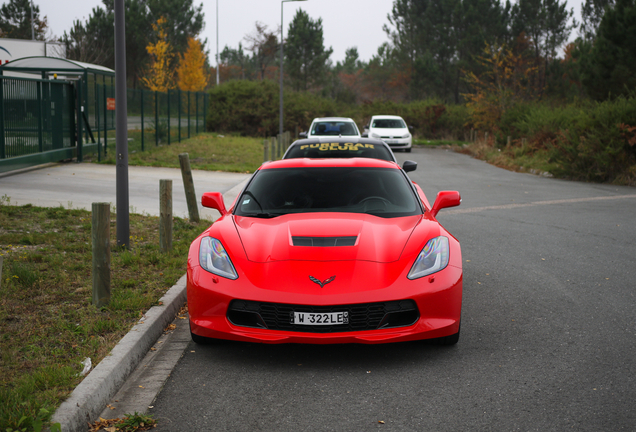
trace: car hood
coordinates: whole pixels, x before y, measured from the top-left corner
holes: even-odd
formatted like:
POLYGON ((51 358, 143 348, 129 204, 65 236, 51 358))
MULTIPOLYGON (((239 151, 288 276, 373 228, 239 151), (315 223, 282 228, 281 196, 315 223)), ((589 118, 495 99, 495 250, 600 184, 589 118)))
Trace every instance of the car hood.
POLYGON ((363 214, 341 213, 327 213, 311 214, 285 215, 270 219, 261 219, 249 217, 234 216, 234 222, 248 260, 255 262, 269 262, 287 260, 318 261, 359 260, 378 262, 392 262, 398 260, 413 230, 423 219, 421 215, 393 218, 384 218, 363 214), (332 246, 309 246, 305 244, 323 244, 326 239, 332 246), (338 246, 332 245, 344 242, 353 245, 338 246))

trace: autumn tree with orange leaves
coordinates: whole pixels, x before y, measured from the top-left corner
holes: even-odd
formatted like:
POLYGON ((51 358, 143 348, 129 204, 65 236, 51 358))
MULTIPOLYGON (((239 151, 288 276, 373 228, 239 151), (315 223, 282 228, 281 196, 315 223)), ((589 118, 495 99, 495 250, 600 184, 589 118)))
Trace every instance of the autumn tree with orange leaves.
POLYGON ((204 90, 208 83, 208 75, 205 67, 206 57, 201 42, 191 36, 188 40, 188 47, 186 51, 180 58, 179 67, 177 68, 178 84, 178 88, 184 91, 190 91, 195 92, 204 90))
POLYGON ((157 22, 152 24, 152 28, 156 35, 156 42, 148 44, 146 48, 152 59, 152 63, 147 73, 147 77, 142 78, 142 83, 148 87, 152 91, 166 92, 170 89, 175 88, 173 62, 175 56, 168 40, 167 31, 167 19, 164 17, 160 17, 157 22))
POLYGON ((500 45, 487 45, 483 51, 484 55, 479 57, 479 63, 485 68, 485 72, 478 76, 470 71, 466 71, 466 80, 473 89, 472 93, 463 94, 472 113, 473 122, 476 127, 483 130, 495 131, 502 114, 520 101, 533 99, 537 94, 537 89, 534 85, 539 69, 533 61, 529 60, 522 50, 519 54, 505 44, 500 45))

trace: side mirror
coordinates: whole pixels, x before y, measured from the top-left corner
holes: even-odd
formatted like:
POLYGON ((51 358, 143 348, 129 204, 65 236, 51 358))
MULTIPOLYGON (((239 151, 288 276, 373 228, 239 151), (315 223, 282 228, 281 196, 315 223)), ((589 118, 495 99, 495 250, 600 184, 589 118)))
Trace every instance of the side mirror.
POLYGON ((432 216, 435 217, 441 209, 450 207, 459 206, 461 202, 461 198, 458 191, 440 191, 437 195, 435 202, 433 204, 431 211, 432 216))
POLYGON ((368 138, 368 132, 363 132, 361 135, 362 138, 368 138))
POLYGON ((409 160, 408 160, 404 162, 402 167, 405 172, 409 172, 414 171, 417 169, 417 162, 409 160))
POLYGON ((299 138, 307 138, 308 134, 308 132, 300 132, 299 134, 299 138))
POLYGON ((221 214, 223 216, 227 214, 227 211, 224 203, 223 196, 220 192, 207 192, 202 195, 201 202, 202 206, 208 208, 212 208, 218 210, 221 214))

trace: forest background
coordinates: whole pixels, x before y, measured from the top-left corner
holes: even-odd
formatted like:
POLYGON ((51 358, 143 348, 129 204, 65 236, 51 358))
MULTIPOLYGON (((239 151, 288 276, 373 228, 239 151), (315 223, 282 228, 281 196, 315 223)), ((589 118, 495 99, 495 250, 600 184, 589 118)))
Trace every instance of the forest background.
MULTIPOLYGON (((477 132, 483 145, 471 151, 480 156, 494 152, 529 163, 538 163, 558 177, 636 185, 636 0, 585 0, 581 9, 581 22, 576 22, 564 3, 557 0, 519 0, 515 3, 492 0, 395 0, 383 30, 388 38, 369 61, 360 60, 356 46, 350 46, 342 63, 329 60, 333 50, 324 46, 322 22, 299 9, 286 30, 284 52, 285 130, 306 129, 314 117, 338 115, 352 117, 362 127, 373 114, 396 114, 404 117, 419 138, 466 140, 477 132)), ((200 90, 206 88, 211 95, 207 126, 210 131, 231 132, 254 136, 268 136, 277 133, 280 30, 259 22, 237 47, 225 46, 220 54, 218 75, 197 37, 205 24, 201 6, 189 0, 126 0, 127 83, 132 88, 200 90)), ((114 0, 103 0, 103 7, 96 7, 84 22, 78 20, 59 40, 66 45, 68 58, 114 68, 114 0)), ((0 37, 31 39, 30 0, 10 0, 0 8, 0 37)), ((47 38, 46 17, 40 17, 38 6, 34 6, 34 22, 38 40, 47 38)))

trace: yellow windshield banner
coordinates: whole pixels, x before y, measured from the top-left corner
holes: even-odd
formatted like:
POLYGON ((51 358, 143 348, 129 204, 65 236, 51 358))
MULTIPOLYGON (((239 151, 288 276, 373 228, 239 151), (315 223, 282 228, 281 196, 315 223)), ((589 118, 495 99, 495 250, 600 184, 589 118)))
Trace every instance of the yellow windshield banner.
POLYGON ((320 151, 357 151, 363 148, 375 149, 375 144, 349 143, 317 143, 315 144, 302 145, 300 148, 301 150, 310 149, 316 149, 320 151))

